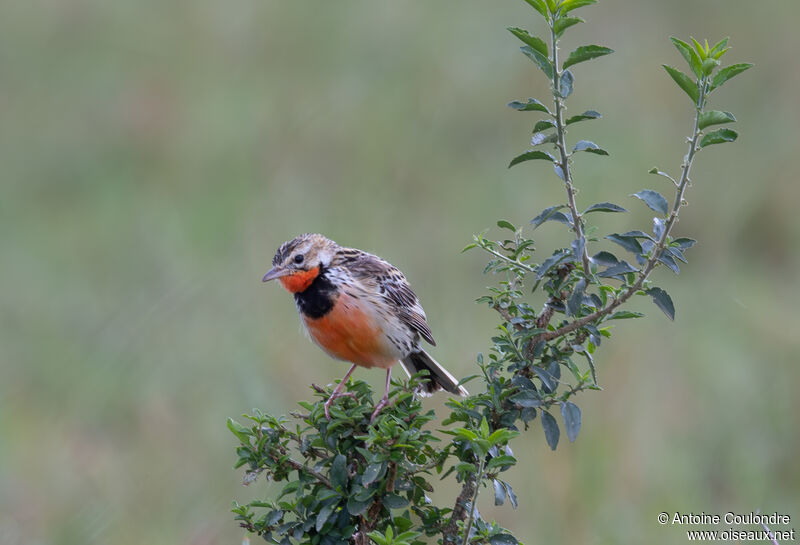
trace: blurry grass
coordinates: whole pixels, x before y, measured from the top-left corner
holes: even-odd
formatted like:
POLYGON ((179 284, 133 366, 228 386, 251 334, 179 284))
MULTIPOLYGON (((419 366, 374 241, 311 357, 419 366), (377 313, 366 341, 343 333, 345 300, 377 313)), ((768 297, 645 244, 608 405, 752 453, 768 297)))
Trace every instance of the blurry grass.
MULTIPOLYGON (((438 342, 436 356, 461 376, 471 372, 476 352, 486 350, 494 316, 471 302, 492 279, 481 278, 482 255, 457 253, 475 233, 502 217, 520 225, 563 195, 545 166, 504 168, 524 146, 532 118, 503 107, 511 99, 545 95, 546 87, 502 29, 532 20, 521 2, 467 9, 453 0, 433 4, 129 3, 82 1, 7 4, 0 19, 0 155, 3 171, 0 205, 0 366, 0 543, 231 543, 243 536, 227 512, 230 500, 261 491, 241 488, 224 419, 255 407, 286 413, 298 398, 308 398, 307 382, 332 382, 346 367, 328 359, 303 338, 290 296, 259 281, 277 245, 299 232, 321 231, 342 243, 378 252, 404 270, 422 299, 438 342)), ((619 53, 578 70, 573 110, 596 108, 606 116, 572 132, 602 142, 612 159, 577 158, 581 203, 611 199, 631 209, 629 217, 604 219, 604 230, 647 225, 648 213, 626 195, 661 182, 643 173, 654 164, 674 172, 683 153, 690 106, 657 66, 680 61, 666 35, 732 36, 731 60, 756 62, 757 69, 714 96, 714 106, 737 113, 741 142, 700 155, 680 232, 701 240, 679 280, 662 271, 657 279, 673 294, 679 315, 673 325, 643 301, 649 320, 622 324, 598 357, 604 391, 583 396, 584 428, 579 441, 549 452, 537 427, 518 448, 520 509, 482 507, 485 516, 496 516, 529 542, 675 542, 677 534, 654 523, 659 511, 775 510, 798 516, 797 365, 799 221, 793 211, 800 193, 793 179, 799 85, 793 48, 798 7, 773 1, 727 9, 727 2, 606 2, 584 14, 590 23, 572 37, 607 44, 619 53), (688 9, 701 10, 702 25, 686 22, 688 9)), ((545 226, 538 236, 542 250, 564 242, 560 226, 545 226)))

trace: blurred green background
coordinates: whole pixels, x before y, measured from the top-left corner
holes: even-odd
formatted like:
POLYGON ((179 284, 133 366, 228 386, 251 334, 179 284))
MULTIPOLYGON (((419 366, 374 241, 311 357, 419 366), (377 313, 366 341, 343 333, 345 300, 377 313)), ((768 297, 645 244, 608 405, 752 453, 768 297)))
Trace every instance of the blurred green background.
MULTIPOLYGON (((238 543, 245 536, 229 515, 230 502, 264 494, 262 483, 243 489, 225 419, 256 407, 284 414, 309 397, 308 382, 330 383, 346 371, 303 338, 291 298, 278 286, 259 282, 278 244, 304 231, 319 231, 342 243, 378 253, 405 271, 425 306, 438 344, 433 355, 461 377, 473 372, 476 353, 487 350, 496 316, 473 302, 494 279, 482 277, 483 255, 458 253, 475 233, 503 218, 522 225, 546 206, 563 201, 563 190, 546 164, 504 168, 525 147, 535 115, 506 109, 508 100, 547 96, 547 86, 505 27, 543 28, 523 2, 359 2, 30 0, 0 6, 0 544, 201 544, 238 543)), ((605 1, 580 13, 589 22, 567 33, 565 51, 586 42, 607 45, 618 53, 578 67, 570 113, 597 108, 605 118, 571 129, 570 139, 591 138, 611 152, 611 158, 578 157, 575 166, 581 205, 611 199, 632 212, 603 219, 602 228, 617 231, 649 226, 648 210, 628 195, 644 187, 669 191, 663 179, 644 174, 653 164, 676 173, 691 123, 691 104, 659 66, 683 63, 667 36, 732 37, 726 61, 757 63, 713 96, 712 107, 735 112, 740 141, 701 153, 678 233, 700 240, 680 278, 660 269, 655 279, 672 294, 678 313, 674 324, 646 301, 635 303, 649 318, 620 324, 597 356, 602 391, 580 396, 585 425, 577 442, 549 451, 538 423, 515 447, 522 464, 513 471, 520 509, 492 507, 490 493, 480 499, 483 516, 496 518, 528 543, 683 543, 683 529, 657 525, 658 512, 781 512, 800 522, 798 307, 799 188, 796 182, 800 84, 796 1, 605 1)), ((543 252, 568 240, 562 225, 546 225, 536 236, 543 252)), ((381 374, 359 371, 358 376, 380 386, 381 374)), ((444 395, 428 402, 440 408, 444 395)), ((448 498, 448 484, 436 496, 448 498)))

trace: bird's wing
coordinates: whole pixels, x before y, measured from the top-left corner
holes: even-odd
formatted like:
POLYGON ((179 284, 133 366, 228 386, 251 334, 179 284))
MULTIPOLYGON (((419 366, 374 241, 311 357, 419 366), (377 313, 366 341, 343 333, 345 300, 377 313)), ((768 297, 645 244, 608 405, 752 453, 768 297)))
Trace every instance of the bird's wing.
POLYGON ((348 267, 354 277, 364 284, 373 286, 379 294, 393 309, 397 314, 401 321, 432 345, 436 344, 426 320, 426 315, 416 295, 411 288, 407 280, 401 271, 386 261, 374 255, 358 250, 347 249, 345 253, 345 260, 350 261, 348 267))

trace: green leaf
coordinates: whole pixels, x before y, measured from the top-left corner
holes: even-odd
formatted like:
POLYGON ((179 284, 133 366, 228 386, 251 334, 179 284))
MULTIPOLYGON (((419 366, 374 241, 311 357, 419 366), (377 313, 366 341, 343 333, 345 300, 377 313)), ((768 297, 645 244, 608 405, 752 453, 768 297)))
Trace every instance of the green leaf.
POLYGON ((704 135, 700 142, 700 147, 703 148, 712 145, 735 141, 738 136, 737 132, 731 129, 723 128, 708 133, 704 135))
POLYGON ((609 278, 622 278, 625 274, 638 272, 638 270, 625 261, 623 259, 605 270, 596 274, 598 277, 609 278))
POLYGON ((505 428, 500 428, 491 433, 488 438, 489 442, 493 445, 501 445, 520 435, 517 431, 505 428))
POLYGON ((696 240, 684 237, 680 237, 672 240, 671 245, 678 246, 681 250, 685 250, 692 247, 696 244, 696 240))
POLYGON ((566 205, 555 205, 545 209, 538 215, 533 219, 530 222, 534 229, 550 219, 557 211, 561 209, 566 207, 566 205))
POLYGON ((466 462, 460 462, 455 464, 454 468, 458 471, 462 473, 476 473, 477 469, 474 464, 466 462))
POLYGON ((754 65, 750 63, 739 63, 723 68, 714 76, 710 90, 713 90, 723 85, 728 80, 745 71, 754 65))
POLYGON ((654 303, 666 314, 669 319, 674 321, 675 312, 674 305, 669 295, 661 288, 654 287, 646 290, 646 293, 652 297, 654 303))
POLYGON ((658 258, 658 261, 664 264, 669 268, 676 274, 679 274, 680 270, 676 262, 672 256, 665 253, 658 258))
POLYGON ((633 231, 628 231, 620 235, 620 236, 624 237, 641 238, 653 240, 650 235, 640 230, 631 230, 633 231))
POLYGON ((646 316, 642 313, 630 311, 618 311, 611 315, 607 320, 624 319, 628 319, 637 318, 646 316))
POLYGON ((485 417, 483 417, 480 424, 480 434, 482 438, 488 438, 489 436, 489 429, 488 422, 485 417))
MULTIPOLYGON (((388 545, 388 541, 381 532, 377 531, 372 531, 367 534, 369 538, 373 541, 378 545, 388 545)), ((387 530, 387 534, 391 530, 391 526, 387 530)))
POLYGON ((699 90, 695 81, 694 81, 687 75, 673 67, 666 65, 662 65, 667 72, 683 91, 692 99, 693 103, 697 104, 699 97, 699 90))
POLYGON ((615 255, 607 251, 601 251, 591 257, 591 260, 601 266, 613 266, 620 262, 615 255))
POLYGON ((342 487, 343 489, 346 487, 348 480, 348 475, 346 466, 347 462, 346 457, 339 453, 334 459, 331 467, 330 474, 331 483, 333 484, 334 488, 342 487))
POLYGON ((607 55, 615 52, 611 49, 606 47, 594 45, 589 45, 585 46, 581 46, 570 53, 567 59, 563 63, 562 68, 566 69, 568 67, 578 63, 587 61, 598 57, 607 55))
POLYGON ((709 126, 714 125, 735 122, 736 120, 733 114, 729 112, 712 110, 701 113, 699 121, 699 129, 703 129, 709 126))
POLYGON ((531 139, 531 146, 536 146, 547 143, 553 143, 557 141, 557 135, 554 133, 547 134, 539 132, 533 135, 531 139))
POLYGON ((366 501, 359 501, 352 497, 348 499, 346 506, 348 513, 352 516, 357 516, 361 514, 371 505, 372 501, 371 499, 366 501))
POLYGON ((553 79, 553 67, 548 57, 532 47, 526 45, 526 46, 521 47, 521 51, 541 69, 550 81, 553 79))
POLYGON ((694 37, 691 37, 695 49, 701 60, 706 60, 708 53, 707 49, 702 46, 694 37))
POLYGON ((247 428, 235 421, 231 418, 227 418, 227 426, 232 433, 243 443, 249 445, 250 441, 251 431, 247 428))
POLYGON ((731 48, 725 48, 714 54, 714 58, 718 60, 722 58, 721 57, 731 48))
POLYGON ((556 420, 549 412, 542 410, 541 413, 541 420, 544 431, 547 444, 550 446, 551 450, 555 450, 558 444, 560 433, 556 420))
POLYGON ((658 192, 648 189, 644 189, 637 193, 630 195, 641 200, 652 210, 660 213, 666 215, 668 211, 668 202, 666 198, 658 192))
POLYGON ((533 408, 541 406, 542 402, 535 391, 531 390, 524 390, 519 393, 509 398, 511 402, 522 407, 529 408, 533 408))
POLYGON ((566 29, 577 24, 585 21, 578 17, 559 17, 554 24, 554 28, 557 39, 562 36, 566 29))
POLYGON ((709 58, 703 61, 702 69, 704 75, 709 76, 713 71, 721 62, 713 58, 709 58))
POLYGON ((577 283, 573 292, 567 301, 567 307, 568 315, 573 316, 577 316, 581 309, 583 301, 586 284, 586 278, 582 277, 577 283))
POLYGON ((627 212, 627 210, 620 206, 609 202, 603 202, 594 204, 588 207, 582 214, 586 214, 590 212, 612 212, 616 213, 623 212, 627 212))
POLYGON ((605 237, 605 238, 621 246, 625 249, 635 254, 641 254, 643 250, 641 245, 635 237, 628 237, 624 235, 616 234, 611 234, 605 237))
POLYGON ((506 455, 503 455, 492 458, 486 466, 487 471, 493 469, 497 467, 508 467, 512 466, 516 464, 516 459, 512 456, 506 455))
POLYGON ((572 229, 573 227, 572 217, 570 212, 565 213, 558 211, 556 211, 548 217, 545 221, 556 221, 561 223, 572 229))
POLYGON ((553 162, 555 161, 554 157, 550 154, 546 152, 532 150, 522 154, 514 158, 510 163, 508 169, 518 164, 526 161, 535 160, 547 160, 553 162))
POLYGON ((391 509, 400 509, 405 507, 409 505, 409 502, 406 498, 396 494, 388 494, 384 496, 382 501, 385 506, 391 509))
POLYGON ((571 402, 567 401, 561 404, 561 413, 564 421, 566 432, 570 442, 574 442, 579 432, 581 425, 581 412, 579 407, 571 402))
POLYGON ((555 127, 555 122, 551 120, 541 120, 536 123, 533 129, 533 133, 535 133, 550 129, 555 127))
POLYGON ((546 57, 549 55, 547 44, 541 39, 535 36, 530 35, 527 30, 515 27, 508 27, 508 30, 516 37, 523 42, 539 52, 546 57))
POLYGON ((489 541, 491 545, 518 545, 519 543, 515 537, 510 534, 496 534, 489 537, 489 541))
POLYGON ((660 170, 656 167, 652 167, 648 172, 649 174, 653 174, 658 175, 664 177, 668 179, 674 183, 676 183, 674 179, 667 173, 660 170))
MULTIPOLYGON (((409 543, 415 540, 419 536, 421 535, 420 532, 409 531, 405 531, 397 536, 395 539, 395 543, 402 542, 409 543)), ((409 519, 402 519, 402 517, 395 518, 395 523, 397 523, 398 519, 405 520, 409 519)), ((410 528, 411 521, 408 521, 410 528)))
POLYGON ((548 15, 548 11, 546 6, 543 0, 524 0, 531 6, 544 17, 547 19, 548 15))
POLYGON ((505 220, 500 220, 496 223, 498 227, 507 229, 513 231, 511 232, 516 232, 516 229, 514 225, 509 222, 505 220))
POLYGON ((499 480, 493 478, 494 498, 494 505, 499 506, 503 505, 505 501, 506 496, 506 492, 505 488, 499 480))
POLYGON ((598 1, 596 0, 564 0, 560 6, 560 14, 563 15, 575 9, 586 6, 594 4, 598 1))
POLYGON ((322 507, 319 512, 316 519, 316 531, 320 532, 327 521, 338 505, 338 502, 333 502, 329 504, 322 507))
POLYGON ((602 116, 601 114, 592 110, 588 110, 582 114, 570 117, 565 121, 565 125, 570 125, 570 124, 584 120, 588 120, 601 118, 602 116))
POLYGON ((507 106, 518 111, 539 111, 549 113, 549 111, 545 105, 539 101, 533 98, 529 98, 527 102, 525 103, 518 101, 511 101, 507 106))
POLYGON ((689 44, 675 37, 670 37, 670 39, 685 59, 689 65, 694 74, 699 78, 703 76, 702 62, 699 56, 689 44))
POLYGON ((586 242, 585 237, 578 237, 571 242, 571 246, 572 252, 575 257, 576 261, 582 260, 581 259, 585 249, 585 244, 586 242))
POLYGON ((712 57, 718 59, 721 57, 728 48, 726 47, 729 40, 727 36, 715 44, 709 53, 709 57, 712 57))
POLYGON ((559 95, 563 98, 568 98, 572 94, 574 86, 574 77, 570 70, 565 70, 561 75, 560 80, 559 91, 559 95))
POLYGON ((462 438, 468 441, 473 441, 477 439, 478 435, 474 432, 465 428, 457 428, 452 431, 452 435, 462 438))
POLYGON ((367 466, 362 475, 361 481, 362 485, 366 487, 375 481, 378 477, 382 471, 384 467, 384 463, 372 463, 367 466))
POLYGON ((518 508, 518 501, 513 489, 508 483, 504 482, 503 483, 503 484, 506 489, 508 496, 509 499, 514 509, 518 508))
POLYGON ((584 151, 600 155, 608 155, 608 152, 602 149, 594 143, 590 141, 585 140, 581 140, 575 144, 572 152, 584 151))
POLYGON ((270 526, 277 524, 283 517, 285 511, 279 510, 273 510, 267 514, 266 523, 270 526))
POLYGON ((562 250, 555 253, 543 261, 541 265, 539 266, 537 274, 537 281, 544 277, 551 268, 562 261, 566 258, 571 255, 571 251, 567 250, 562 250))

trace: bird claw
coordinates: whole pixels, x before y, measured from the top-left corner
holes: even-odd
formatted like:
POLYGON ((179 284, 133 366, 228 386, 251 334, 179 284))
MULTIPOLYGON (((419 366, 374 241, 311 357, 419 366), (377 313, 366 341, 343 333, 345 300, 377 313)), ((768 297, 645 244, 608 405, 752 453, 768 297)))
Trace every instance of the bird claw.
POLYGON ((349 397, 357 401, 357 398, 355 394, 351 392, 334 392, 324 404, 324 412, 327 420, 331 420, 329 409, 334 400, 340 397, 349 397))

